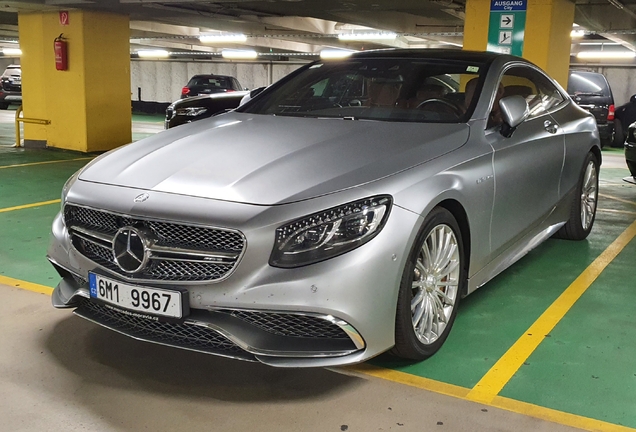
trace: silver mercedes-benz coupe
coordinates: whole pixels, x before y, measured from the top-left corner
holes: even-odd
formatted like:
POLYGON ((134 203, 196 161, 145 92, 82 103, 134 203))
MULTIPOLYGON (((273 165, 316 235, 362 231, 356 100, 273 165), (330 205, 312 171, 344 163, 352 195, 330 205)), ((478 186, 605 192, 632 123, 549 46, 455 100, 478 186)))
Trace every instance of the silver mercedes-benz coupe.
POLYGON ((355 54, 344 60, 312 62, 271 86, 235 111, 172 129, 98 157, 69 179, 62 192, 62 208, 54 223, 48 256, 62 278, 51 299, 55 307, 73 307, 78 316, 137 339, 218 355, 288 367, 340 365, 364 361, 386 351, 405 359, 421 360, 437 352, 449 334, 462 298, 479 288, 550 236, 578 240, 586 238, 594 223, 601 155, 595 119, 572 102, 565 90, 533 64, 513 56, 477 52, 389 50, 355 54))

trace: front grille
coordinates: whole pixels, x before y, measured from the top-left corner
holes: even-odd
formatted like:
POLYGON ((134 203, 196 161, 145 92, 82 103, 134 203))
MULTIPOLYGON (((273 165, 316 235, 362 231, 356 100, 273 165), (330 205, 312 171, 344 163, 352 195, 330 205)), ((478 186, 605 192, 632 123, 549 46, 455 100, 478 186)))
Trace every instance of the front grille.
POLYGON ((107 212, 66 204, 64 211, 65 224, 69 229, 74 246, 80 253, 101 266, 134 280, 195 282, 204 281, 216 281, 228 276, 236 265, 245 245, 244 238, 241 233, 234 231, 150 220, 119 215, 107 212), (180 257, 158 255, 153 257, 145 268, 133 275, 123 272, 115 262, 110 241, 76 233, 73 228, 86 230, 112 239, 121 227, 133 226, 144 230, 152 236, 153 244, 162 247, 183 249, 180 257), (220 259, 202 259, 200 253, 231 253, 232 257, 220 259), (198 252, 199 256, 195 253, 188 255, 188 251, 198 252))
POLYGON ((229 313, 235 317, 245 321, 268 332, 283 336, 334 339, 350 339, 341 327, 329 321, 314 316, 291 314, 234 310, 229 313))
POLYGON ((199 351, 218 354, 225 354, 240 357, 250 357, 247 353, 231 341, 215 331, 205 327, 188 324, 162 322, 130 315, 111 307, 86 299, 82 299, 76 312, 81 316, 89 319, 109 328, 139 339, 199 351))

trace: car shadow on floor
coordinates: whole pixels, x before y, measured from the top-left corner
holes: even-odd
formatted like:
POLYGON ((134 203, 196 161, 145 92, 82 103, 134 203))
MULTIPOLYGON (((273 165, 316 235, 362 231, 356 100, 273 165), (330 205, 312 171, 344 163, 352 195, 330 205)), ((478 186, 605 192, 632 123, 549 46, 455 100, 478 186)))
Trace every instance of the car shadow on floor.
POLYGON ((330 394, 352 389, 363 383, 363 379, 336 373, 322 368, 300 369, 282 369, 244 361, 230 359, 163 346, 135 340, 74 316, 69 316, 56 324, 49 332, 44 334, 44 345, 57 363, 80 379, 85 386, 100 388, 104 386, 139 392, 168 395, 172 397, 198 398, 248 403, 252 402, 303 401, 323 398, 330 394))

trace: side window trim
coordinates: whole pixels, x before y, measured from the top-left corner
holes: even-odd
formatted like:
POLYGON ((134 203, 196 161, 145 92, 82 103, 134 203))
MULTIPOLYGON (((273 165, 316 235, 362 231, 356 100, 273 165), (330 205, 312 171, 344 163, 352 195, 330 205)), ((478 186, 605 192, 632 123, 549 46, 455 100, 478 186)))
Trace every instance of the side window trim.
MULTIPOLYGON (((524 67, 530 69, 544 77, 551 84, 552 84, 563 100, 558 104, 543 112, 542 114, 528 117, 526 121, 541 117, 545 114, 551 114, 564 108, 570 103, 571 99, 568 95, 564 95, 559 86, 555 85, 554 80, 534 65, 523 62, 516 61, 506 64, 500 73, 497 82, 497 86, 501 83, 503 77, 507 71, 515 67, 524 67)), ((495 94, 491 95, 491 99, 488 113, 492 110, 494 104, 495 94)))

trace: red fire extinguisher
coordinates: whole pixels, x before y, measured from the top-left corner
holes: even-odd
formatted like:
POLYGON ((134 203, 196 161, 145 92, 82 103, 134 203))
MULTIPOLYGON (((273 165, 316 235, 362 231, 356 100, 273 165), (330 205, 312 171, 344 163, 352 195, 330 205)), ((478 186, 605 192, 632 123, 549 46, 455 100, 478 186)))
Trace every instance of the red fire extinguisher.
POLYGON ((68 70, 68 46, 67 42, 63 38, 63 34, 59 34, 61 35, 54 40, 54 44, 55 60, 56 70, 61 70, 63 71, 68 70))

